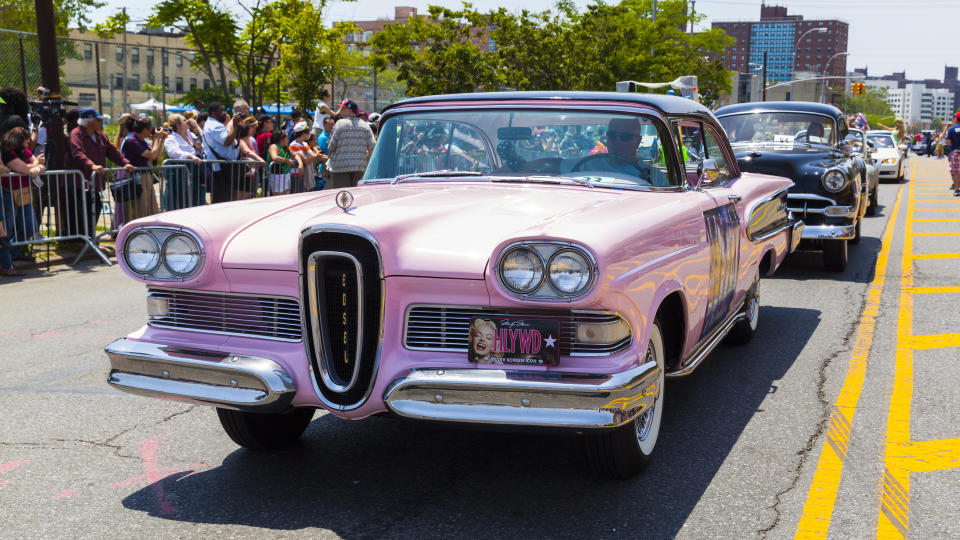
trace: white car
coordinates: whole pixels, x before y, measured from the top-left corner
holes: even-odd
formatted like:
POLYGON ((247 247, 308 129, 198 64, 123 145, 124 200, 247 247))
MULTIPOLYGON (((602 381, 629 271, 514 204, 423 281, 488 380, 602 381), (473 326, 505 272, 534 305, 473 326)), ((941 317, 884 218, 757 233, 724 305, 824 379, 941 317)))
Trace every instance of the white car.
POLYGON ((884 130, 871 130, 867 132, 867 140, 873 143, 876 152, 873 156, 876 162, 879 173, 879 178, 881 181, 885 179, 902 180, 904 176, 905 165, 903 156, 894 139, 893 132, 884 130))

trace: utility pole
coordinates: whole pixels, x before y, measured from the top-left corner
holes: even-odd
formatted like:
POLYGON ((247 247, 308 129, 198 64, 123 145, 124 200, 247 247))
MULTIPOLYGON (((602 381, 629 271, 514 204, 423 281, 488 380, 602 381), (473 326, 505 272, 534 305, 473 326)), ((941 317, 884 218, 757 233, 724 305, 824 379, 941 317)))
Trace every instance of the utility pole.
POLYGON ((94 46, 96 67, 97 89, 97 108, 101 115, 103 114, 102 95, 101 70, 100 66, 101 62, 99 47, 99 42, 95 42, 94 46))
MULTIPOLYGON (((126 25, 124 25, 123 32, 123 79, 122 98, 123 107, 121 113, 122 115, 127 109, 128 104, 127 101, 127 89, 129 85, 128 80, 128 74, 127 67, 128 63, 127 34, 126 25)), ((123 14, 123 20, 126 21, 126 10, 125 6, 122 10, 123 14)))
POLYGON ((692 36, 695 32, 695 25, 693 17, 694 17, 695 13, 695 0, 694 0, 692 1, 691 2, 691 9, 689 14, 690 20, 691 18, 690 25, 690 33, 692 36))
POLYGON ((762 101, 766 102, 767 96, 767 58, 768 54, 766 49, 763 54, 762 80, 762 101))
MULTIPOLYGON (((42 85, 49 89, 51 98, 60 98, 60 80, 57 48, 56 27, 55 15, 52 0, 35 0, 35 9, 37 24, 37 35, 42 85)), ((47 150, 47 168, 51 170, 63 169, 63 155, 66 147, 62 121, 59 115, 55 115, 46 123, 48 137, 47 150)))
MULTIPOLYGON (((168 53, 166 48, 161 48, 161 100, 163 103, 164 112, 164 116, 166 116, 166 107, 165 103, 166 87, 166 61, 164 60, 168 58, 168 53)), ((197 111, 198 114, 201 111, 197 111)))

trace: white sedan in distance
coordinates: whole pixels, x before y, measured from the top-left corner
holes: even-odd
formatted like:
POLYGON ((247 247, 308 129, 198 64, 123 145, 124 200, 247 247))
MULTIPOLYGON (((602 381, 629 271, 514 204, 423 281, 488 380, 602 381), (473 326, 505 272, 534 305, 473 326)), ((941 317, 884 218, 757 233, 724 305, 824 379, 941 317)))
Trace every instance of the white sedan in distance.
POLYGON ((903 156, 894 139, 893 132, 885 130, 871 130, 867 132, 867 139, 874 144, 875 150, 874 158, 878 168, 880 181, 892 179, 898 181, 903 179, 905 166, 903 156))

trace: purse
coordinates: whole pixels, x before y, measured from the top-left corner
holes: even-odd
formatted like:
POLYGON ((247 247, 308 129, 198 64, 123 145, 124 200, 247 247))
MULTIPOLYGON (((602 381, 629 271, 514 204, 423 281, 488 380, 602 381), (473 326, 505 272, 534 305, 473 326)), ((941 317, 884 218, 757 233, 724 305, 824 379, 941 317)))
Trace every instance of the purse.
POLYGON ((22 188, 15 189, 11 191, 12 198, 15 206, 20 207, 28 205, 32 202, 32 190, 28 187, 25 188, 21 187, 22 188))
POLYGON ((137 199, 142 195, 143 189, 141 184, 139 175, 134 175, 115 181, 110 184, 110 188, 113 199, 117 202, 127 202, 131 200, 137 199))

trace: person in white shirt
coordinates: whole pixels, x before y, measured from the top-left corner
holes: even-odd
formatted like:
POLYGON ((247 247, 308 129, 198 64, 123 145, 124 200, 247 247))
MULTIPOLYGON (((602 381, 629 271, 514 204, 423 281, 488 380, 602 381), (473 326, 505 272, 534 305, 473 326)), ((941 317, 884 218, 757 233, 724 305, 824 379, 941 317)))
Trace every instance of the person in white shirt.
POLYGON ((326 89, 321 89, 321 99, 316 108, 313 120, 312 129, 313 134, 319 137, 324 130, 323 124, 326 117, 336 117, 340 115, 342 111, 342 105, 337 111, 333 111, 329 105, 331 99, 330 92, 326 89))
POLYGON ((164 140, 164 148, 170 160, 174 160, 185 166, 166 169, 166 187, 163 199, 163 210, 172 210, 205 204, 205 194, 203 185, 205 166, 196 148, 196 140, 190 130, 190 123, 181 114, 173 114, 169 116, 164 129, 169 129, 172 133, 164 140))

